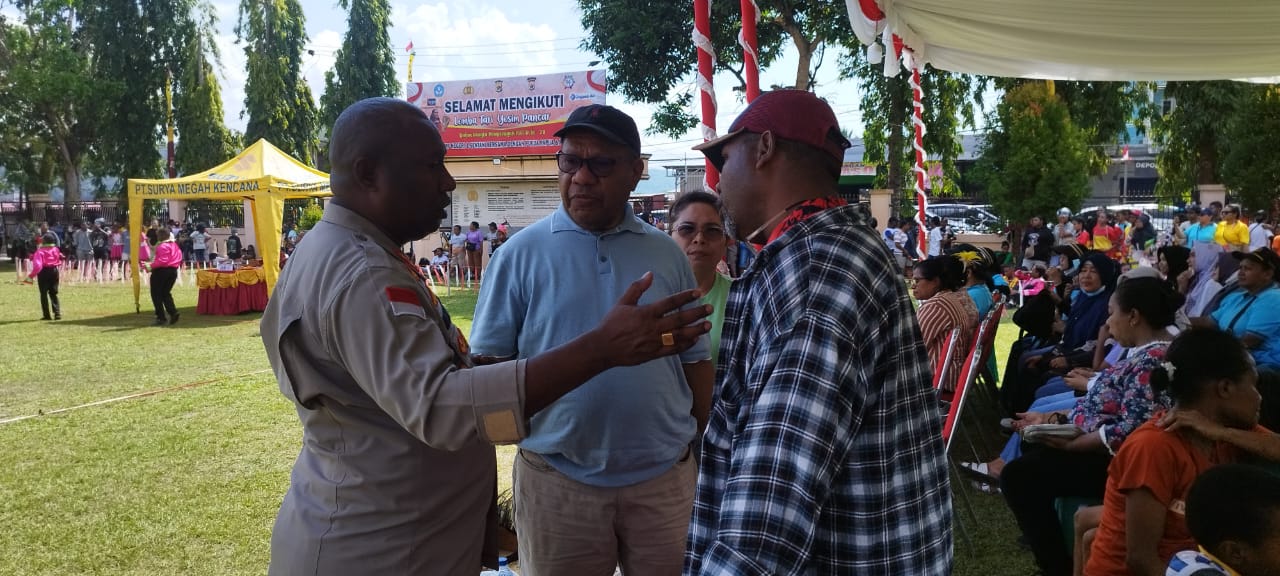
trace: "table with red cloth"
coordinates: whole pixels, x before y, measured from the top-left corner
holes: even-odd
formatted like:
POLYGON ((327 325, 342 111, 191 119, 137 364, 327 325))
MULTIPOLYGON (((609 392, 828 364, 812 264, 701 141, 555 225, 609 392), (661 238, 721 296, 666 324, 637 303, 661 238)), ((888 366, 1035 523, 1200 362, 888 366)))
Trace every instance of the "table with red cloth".
POLYGON ((196 281, 198 289, 197 313, 204 315, 233 315, 250 311, 265 311, 268 299, 264 268, 242 268, 234 271, 222 272, 210 269, 196 271, 196 281))

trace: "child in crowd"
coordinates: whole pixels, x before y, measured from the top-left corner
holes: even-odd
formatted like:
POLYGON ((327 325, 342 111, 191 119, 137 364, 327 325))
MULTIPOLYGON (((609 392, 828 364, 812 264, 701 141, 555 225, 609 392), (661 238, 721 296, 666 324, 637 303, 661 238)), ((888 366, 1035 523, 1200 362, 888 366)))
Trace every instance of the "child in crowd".
POLYGON ((1078 216, 1072 219, 1076 232, 1076 243, 1081 246, 1090 246, 1092 239, 1091 232, 1084 219, 1078 216))
MULTIPOLYGON (((1009 288, 1011 296, 1020 294, 1020 285, 1021 279, 1017 274, 1017 270, 1012 262, 1004 262, 1002 265, 1002 278, 1004 282, 1009 288)), ((1010 297, 1006 300, 1005 304, 1006 308, 1012 308, 1020 304, 1019 299, 1010 297)))
POLYGON ((1186 505, 1186 522, 1191 533, 1199 544, 1198 550, 1188 550, 1177 553, 1169 564, 1165 576, 1264 576, 1280 574, 1280 476, 1250 465, 1230 464, 1212 468, 1200 476, 1190 490, 1186 505))
POLYGON ((53 233, 47 232, 38 239, 38 246, 31 260, 32 264, 31 270, 28 276, 27 283, 31 283, 31 278, 37 279, 40 296, 43 320, 50 320, 50 304, 52 304, 53 320, 61 320, 60 305, 58 297, 59 277, 59 266, 64 262, 57 238, 53 233))
POLYGON ((433 256, 429 262, 430 271, 439 282, 448 282, 448 269, 450 262, 450 258, 443 247, 438 247, 433 252, 433 256))
POLYGON ((1032 269, 1027 277, 1020 283, 1023 296, 1032 297, 1038 295, 1046 286, 1045 282, 1046 268, 1042 265, 1035 265, 1032 269))

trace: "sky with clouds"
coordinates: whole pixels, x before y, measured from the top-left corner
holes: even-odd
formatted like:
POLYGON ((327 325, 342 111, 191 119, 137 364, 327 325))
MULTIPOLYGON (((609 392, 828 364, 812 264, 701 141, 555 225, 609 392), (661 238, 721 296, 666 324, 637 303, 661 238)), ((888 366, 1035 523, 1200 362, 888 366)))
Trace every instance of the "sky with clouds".
MULTIPOLYGON (((412 40, 417 51, 413 75, 417 82, 492 78, 584 70, 599 57, 578 48, 585 34, 575 0, 441 0, 434 2, 392 1, 391 42, 397 55, 397 76, 402 84, 407 81, 408 56, 403 49, 412 40)), ((333 0, 302 0, 312 54, 304 57, 303 71, 317 99, 322 92, 324 73, 331 68, 346 29, 346 12, 333 0)), ((224 107, 227 125, 242 130, 247 122, 242 116, 246 73, 243 46, 236 45, 234 32, 238 2, 233 0, 215 0, 219 21, 224 107)), ((838 82, 834 58, 829 58, 819 72, 817 93, 828 100, 836 111, 842 126, 856 134, 863 132, 858 103, 860 97, 854 83, 838 82)), ((687 155, 696 160, 700 156, 688 149, 701 138, 693 131, 681 137, 643 136, 645 152, 653 154, 654 164, 679 163, 687 155)), ((737 80, 730 75, 717 79, 718 126, 726 128, 746 105, 729 89, 737 80)), ((762 73, 761 85, 788 84, 795 78, 796 57, 793 53, 762 73)), ((626 103, 620 94, 610 93, 607 102, 634 116, 643 133, 651 114, 652 106, 626 103)))

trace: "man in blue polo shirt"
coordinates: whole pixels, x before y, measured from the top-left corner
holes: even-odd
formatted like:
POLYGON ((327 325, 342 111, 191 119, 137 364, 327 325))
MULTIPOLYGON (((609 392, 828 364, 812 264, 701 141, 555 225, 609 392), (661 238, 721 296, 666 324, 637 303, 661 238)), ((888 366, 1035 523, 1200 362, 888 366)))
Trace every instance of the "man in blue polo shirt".
POLYGON ((1232 333, 1241 339, 1250 351, 1259 369, 1280 370, 1280 288, 1276 284, 1276 272, 1280 265, 1280 257, 1268 249, 1264 248, 1251 252, 1234 252, 1233 256, 1241 262, 1238 277, 1238 288, 1225 296, 1211 318, 1218 328, 1232 333))
MULTIPOLYGON (((619 564, 627 574, 678 574, 681 569, 697 471, 689 450, 696 431, 706 424, 714 371, 705 339, 684 353, 637 366, 608 370, 532 417, 530 435, 521 443, 514 470, 516 516, 522 572, 527 575, 611 575, 619 564)), ((562 206, 554 213, 510 238, 492 259, 481 290, 471 334, 473 354, 492 358, 530 357, 576 337, 597 324, 632 281, 651 271, 655 279, 644 299, 659 298, 697 286, 687 259, 669 236, 635 218, 628 199, 644 170, 638 131, 632 119, 615 108, 595 104, 576 110, 556 136, 563 139, 557 158, 562 206)))
POLYGON ((1236 335, 1249 350, 1258 368, 1259 378, 1257 387, 1263 398, 1259 423, 1270 429, 1280 425, 1280 287, 1276 284, 1280 263, 1280 257, 1266 247, 1251 252, 1233 252, 1233 256, 1239 261, 1238 286, 1225 296, 1210 317, 1192 318, 1193 325, 1216 327, 1236 335))

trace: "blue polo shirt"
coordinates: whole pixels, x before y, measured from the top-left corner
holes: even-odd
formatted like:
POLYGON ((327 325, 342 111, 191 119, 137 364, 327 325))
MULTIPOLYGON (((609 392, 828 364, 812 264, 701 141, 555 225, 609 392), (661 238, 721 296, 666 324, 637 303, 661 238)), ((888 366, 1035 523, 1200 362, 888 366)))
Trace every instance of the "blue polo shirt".
POLYGON ((1266 367, 1280 370, 1280 287, 1273 285, 1255 296, 1242 289, 1237 289, 1223 298, 1218 309, 1211 315, 1218 327, 1242 338, 1247 334, 1254 334, 1263 340, 1262 344, 1250 352, 1259 368, 1266 367))
POLYGON ((1187 240, 1187 247, 1191 249, 1196 243, 1213 244, 1215 240, 1217 225, 1213 223, 1203 226, 1198 222, 1189 226, 1185 233, 1187 240))
MULTIPOLYGON (((629 206, 619 227, 599 235, 580 228, 562 208, 513 236, 494 255, 486 269, 472 327, 470 343, 474 354, 528 358, 562 345, 596 327, 631 284, 647 272, 654 272, 654 283, 640 300, 642 305, 697 286, 688 259, 669 236, 635 217, 629 206)), ((685 353, 630 367, 615 368, 600 374, 535 415, 521 448, 538 454, 561 473, 583 484, 607 487, 627 486, 651 479, 669 470, 687 449, 697 429, 692 411, 692 396, 681 365, 711 359, 705 337, 685 353)))

